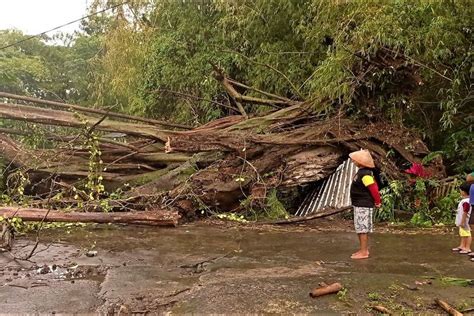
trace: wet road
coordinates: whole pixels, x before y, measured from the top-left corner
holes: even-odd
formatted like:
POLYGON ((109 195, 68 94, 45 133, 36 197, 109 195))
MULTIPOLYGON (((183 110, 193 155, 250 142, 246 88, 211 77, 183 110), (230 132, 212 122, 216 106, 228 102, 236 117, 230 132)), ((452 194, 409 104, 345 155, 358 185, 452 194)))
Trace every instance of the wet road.
MULTIPOLYGON (((191 225, 172 229, 101 226, 77 229, 68 234, 64 230, 48 231, 43 234, 38 253, 32 259, 34 263, 12 260, 10 254, 0 254, 0 313, 89 313, 93 312, 150 314, 167 312, 175 314, 192 313, 366 313, 373 304, 381 304, 397 313, 410 312, 440 312, 433 304, 433 298, 440 297, 461 308, 474 306, 474 288, 447 284, 439 281, 440 277, 474 278, 474 264, 459 255, 452 254, 450 250, 458 241, 455 235, 374 233, 371 246, 372 258, 364 261, 353 261, 348 258, 357 246, 356 235, 351 233, 306 231, 288 229, 281 231, 252 230, 235 227, 215 227, 200 225, 191 225), (339 281, 348 289, 341 294, 312 299, 308 295, 309 291, 323 281, 327 283, 339 281), (431 285, 415 285, 416 281, 424 283, 428 277, 435 277, 431 285), (90 249, 98 252, 93 258, 85 255, 90 249)), ((20 238, 13 253, 18 256, 28 252, 33 242, 20 238)))

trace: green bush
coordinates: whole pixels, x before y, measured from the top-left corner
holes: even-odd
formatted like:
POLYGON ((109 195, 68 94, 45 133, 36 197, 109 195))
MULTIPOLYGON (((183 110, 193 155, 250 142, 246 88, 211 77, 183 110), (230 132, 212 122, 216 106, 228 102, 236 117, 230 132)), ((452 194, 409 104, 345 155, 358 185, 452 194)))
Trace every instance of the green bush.
POLYGON ((452 223, 454 217, 453 213, 459 201, 460 197, 458 190, 454 189, 447 195, 437 199, 433 199, 430 192, 440 185, 438 181, 419 178, 414 182, 397 180, 390 182, 388 187, 381 189, 382 207, 375 212, 375 221, 393 221, 398 220, 395 210, 401 210, 412 214, 410 222, 413 225, 425 227, 440 223, 452 223))

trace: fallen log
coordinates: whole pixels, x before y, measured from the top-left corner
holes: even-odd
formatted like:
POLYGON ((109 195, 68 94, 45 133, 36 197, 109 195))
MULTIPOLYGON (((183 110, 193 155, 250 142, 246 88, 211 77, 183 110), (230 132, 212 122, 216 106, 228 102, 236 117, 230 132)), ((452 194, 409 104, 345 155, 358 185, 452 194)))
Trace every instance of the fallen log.
POLYGON ((44 108, 38 108, 33 106, 5 103, 0 103, 0 118, 29 122, 47 125, 70 127, 83 129, 86 125, 95 126, 95 130, 114 132, 119 132, 139 137, 158 140, 166 140, 166 134, 159 130, 156 126, 152 125, 117 121, 90 116, 84 116, 80 117, 71 112, 44 108))
POLYGON ((44 222, 71 222, 94 223, 114 223, 135 224, 155 226, 177 226, 180 216, 177 212, 164 210, 133 212, 113 212, 109 213, 99 212, 67 212, 48 210, 35 208, 24 208, 0 207, 0 217, 7 218, 15 217, 20 218, 24 221, 42 221, 44 218, 44 222))
POLYGON ((317 297, 329 294, 333 294, 338 292, 343 289, 343 286, 339 283, 335 283, 321 287, 313 289, 310 293, 310 297, 314 298, 317 297))
POLYGON ((446 302, 442 300, 438 299, 435 299, 435 302, 443 309, 449 314, 453 316, 460 316, 464 315, 462 313, 458 311, 446 302))
POLYGON ((383 314, 390 315, 392 314, 388 309, 380 305, 375 305, 377 306, 371 306, 372 309, 379 312, 383 314))
MULTIPOLYGON (((319 106, 310 100, 295 101, 253 88, 226 77, 224 72, 214 67, 216 77, 233 101, 228 104, 238 107, 242 115, 218 119, 191 130, 180 131, 160 129, 159 123, 130 116, 54 102, 0 93, 0 97, 26 101, 29 105, 0 102, 0 118, 44 125, 68 127, 64 129, 46 129, 46 136, 59 139, 43 149, 32 149, 7 137, 0 137, 0 156, 11 166, 10 175, 20 169, 31 184, 25 188, 28 195, 44 198, 49 178, 68 184, 70 188, 60 186, 64 198, 71 200, 75 188, 84 190, 84 181, 90 176, 98 186, 104 184, 106 196, 119 189, 128 198, 133 198, 139 209, 146 209, 146 205, 164 205, 178 210, 180 214, 191 219, 204 209, 220 212, 224 210, 243 210, 249 205, 256 210, 265 206, 268 192, 295 190, 294 202, 299 201, 295 188, 319 181, 333 174, 339 164, 347 158, 349 152, 363 148, 371 151, 377 166, 390 179, 402 178, 401 169, 408 162, 420 161, 429 151, 419 136, 400 125, 391 124, 380 117, 351 116, 343 111, 322 113, 318 108, 325 108, 324 103, 319 106), (253 103, 273 106, 265 113, 245 113, 253 103), (88 137, 94 131, 94 143, 80 135, 73 135, 69 128, 80 129, 88 137), (68 132, 65 139, 60 135, 50 135, 56 132, 68 132), (113 135, 118 135, 123 143, 117 142, 113 135), (263 95, 265 99, 255 97, 255 93, 263 95), (38 102, 47 106, 37 107, 38 102)), ((287 224, 301 222, 333 215, 349 209, 345 208, 301 218, 279 221, 265 222, 261 224, 287 224)), ((23 131, 3 128, 2 133, 24 135, 23 131)), ((432 173, 442 176, 443 168, 432 173)), ((13 190, 19 181, 10 181, 13 190)), ((391 63, 382 65, 390 69, 391 63)), ((67 202, 58 209, 73 203, 67 202)), ((338 101, 325 100, 331 104, 338 101)), ((293 201, 286 201, 289 207, 293 201)))
POLYGON ((32 97, 22 96, 4 92, 0 92, 0 97, 24 101, 46 105, 66 110, 74 110, 80 112, 111 116, 112 117, 135 121, 147 123, 153 125, 158 125, 183 129, 190 129, 190 127, 185 125, 167 122, 146 118, 119 113, 110 112, 98 109, 90 108, 77 105, 54 101, 40 99, 32 97))

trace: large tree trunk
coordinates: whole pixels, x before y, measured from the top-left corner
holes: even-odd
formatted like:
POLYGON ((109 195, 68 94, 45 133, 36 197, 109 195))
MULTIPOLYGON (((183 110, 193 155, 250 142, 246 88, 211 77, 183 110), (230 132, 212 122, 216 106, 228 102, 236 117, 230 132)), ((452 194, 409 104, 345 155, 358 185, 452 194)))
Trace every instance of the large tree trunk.
MULTIPOLYGON (((10 120, 23 121, 50 126, 62 126, 80 131, 75 137, 56 135, 51 127, 45 137, 55 142, 54 148, 38 150, 27 149, 6 135, 0 135, 0 155, 13 166, 24 170, 35 179, 54 179, 55 183, 75 184, 89 175, 90 151, 82 145, 92 134, 99 138, 101 166, 98 172, 110 190, 127 185, 125 197, 146 205, 159 203, 161 207, 176 209, 187 215, 194 216, 198 210, 208 209, 219 210, 239 210, 242 200, 249 200, 260 205, 271 189, 285 190, 317 181, 330 175, 351 151, 366 148, 372 152, 377 166, 390 178, 401 177, 401 168, 404 164, 420 161, 429 151, 416 133, 382 120, 354 119, 343 114, 325 115, 314 112, 310 102, 299 102, 255 89, 227 78, 216 68, 216 78, 220 80, 242 115, 225 117, 190 130, 164 130, 163 126, 183 129, 183 125, 160 122, 151 122, 126 115, 113 115, 107 112, 54 102, 44 101, 8 94, 0 94, 18 103, 0 103, 0 117, 10 120), (241 104, 267 104, 273 109, 261 116, 248 116, 241 104), (236 87, 263 94, 264 98, 251 97, 238 93, 236 87), (115 140, 106 133, 120 133, 122 141, 115 140), (42 105, 61 107, 61 111, 37 106, 42 105), (83 114, 78 115, 66 110, 70 108, 83 114), (17 102, 29 101, 28 106, 17 102)), ((444 173, 441 161, 437 160, 433 165, 435 175, 444 173)), ((4 128, 1 132, 14 135, 28 132, 4 128)))

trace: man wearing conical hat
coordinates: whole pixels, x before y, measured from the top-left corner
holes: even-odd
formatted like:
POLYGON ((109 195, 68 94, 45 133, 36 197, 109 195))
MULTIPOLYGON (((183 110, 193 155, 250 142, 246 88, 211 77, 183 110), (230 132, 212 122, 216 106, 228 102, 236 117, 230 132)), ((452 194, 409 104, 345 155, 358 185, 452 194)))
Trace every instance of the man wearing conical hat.
POLYGON ((368 234, 372 232, 373 226, 373 209, 381 206, 381 200, 378 185, 374 177, 372 169, 375 168, 374 160, 368 150, 359 150, 348 155, 354 163, 359 168, 354 178, 350 190, 351 199, 354 211, 354 222, 355 230, 358 235, 360 245, 360 249, 351 256, 352 259, 364 259, 369 258, 368 239, 368 234))

